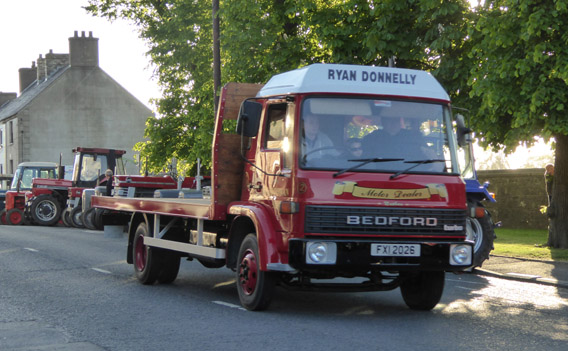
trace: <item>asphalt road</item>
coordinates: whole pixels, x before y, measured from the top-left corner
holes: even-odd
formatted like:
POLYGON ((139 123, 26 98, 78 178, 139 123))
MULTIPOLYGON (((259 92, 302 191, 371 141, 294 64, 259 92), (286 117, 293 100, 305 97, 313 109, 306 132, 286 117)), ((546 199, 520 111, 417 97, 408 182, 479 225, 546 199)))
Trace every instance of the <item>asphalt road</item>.
POLYGON ((234 283, 234 273, 225 268, 208 270, 196 262, 183 261, 178 279, 171 285, 143 286, 134 278, 132 266, 125 263, 126 239, 106 239, 102 232, 57 227, 13 226, 0 226, 0 350, 301 350, 513 350, 566 350, 568 339, 568 290, 554 287, 468 274, 446 276, 446 288, 440 304, 430 312, 409 311, 398 291, 369 293, 322 293, 294 292, 278 289, 269 310, 262 312, 249 312, 240 307, 234 283))

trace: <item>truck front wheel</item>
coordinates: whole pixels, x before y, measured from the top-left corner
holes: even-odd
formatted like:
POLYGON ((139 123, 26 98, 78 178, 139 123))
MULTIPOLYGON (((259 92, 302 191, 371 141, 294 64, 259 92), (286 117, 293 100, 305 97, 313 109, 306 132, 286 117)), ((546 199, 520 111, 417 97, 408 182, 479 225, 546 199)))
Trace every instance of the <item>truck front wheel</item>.
POLYGON ((161 269, 158 258, 155 254, 156 249, 144 245, 144 237, 149 236, 149 232, 146 223, 140 223, 138 226, 133 239, 132 252, 134 260, 134 271, 139 282, 146 285, 153 284, 157 279, 161 269))
POLYGON ((44 194, 36 197, 33 201, 31 205, 31 216, 34 222, 40 225, 48 226, 53 225, 57 223, 60 217, 61 213, 61 206, 58 200, 52 195, 44 194))
POLYGON ((262 310, 268 307, 272 299, 275 282, 275 278, 274 273, 262 271, 260 269, 259 263, 258 242, 255 234, 248 234, 242 242, 238 255, 236 277, 237 281, 236 283, 240 301, 243 306, 249 310, 262 310))
POLYGON ((441 271, 426 271, 422 272, 403 273, 402 275, 403 280, 400 286, 401 293, 404 300, 408 307, 414 310, 430 310, 435 307, 440 300, 444 289, 445 272, 441 271))

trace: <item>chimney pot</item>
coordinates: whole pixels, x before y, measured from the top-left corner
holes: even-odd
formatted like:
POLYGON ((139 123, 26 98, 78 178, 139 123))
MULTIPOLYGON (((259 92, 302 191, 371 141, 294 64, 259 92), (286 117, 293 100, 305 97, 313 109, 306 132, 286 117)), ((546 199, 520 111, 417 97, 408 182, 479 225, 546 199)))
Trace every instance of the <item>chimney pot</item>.
POLYGON ((85 36, 85 31, 82 31, 82 37, 77 37, 77 36, 69 38, 69 51, 70 59, 69 61, 71 66, 93 67, 97 67, 99 63, 98 42, 98 38, 92 37, 92 30, 89 34, 89 38, 85 36))

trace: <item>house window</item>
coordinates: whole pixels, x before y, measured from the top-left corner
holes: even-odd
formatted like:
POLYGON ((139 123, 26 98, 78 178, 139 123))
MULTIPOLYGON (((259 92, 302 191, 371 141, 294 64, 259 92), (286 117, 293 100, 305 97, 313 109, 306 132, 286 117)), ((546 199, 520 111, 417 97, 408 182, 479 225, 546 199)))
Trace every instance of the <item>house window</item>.
POLYGON ((9 140, 10 144, 13 144, 14 140, 13 135, 13 121, 10 121, 9 126, 9 137, 10 135, 9 140))
POLYGON ((10 160, 10 173, 13 174, 14 172, 14 165, 13 160, 10 160))

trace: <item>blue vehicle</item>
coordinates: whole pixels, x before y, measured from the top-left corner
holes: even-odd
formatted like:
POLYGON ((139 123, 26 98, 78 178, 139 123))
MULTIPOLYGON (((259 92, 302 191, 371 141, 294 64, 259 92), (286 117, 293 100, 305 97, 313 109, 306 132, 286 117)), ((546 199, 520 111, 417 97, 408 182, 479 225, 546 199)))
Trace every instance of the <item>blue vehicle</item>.
MULTIPOLYGON (((493 244, 496 237, 494 229, 496 226, 493 221, 489 212, 482 203, 485 201, 492 202, 496 202, 494 195, 488 191, 489 182, 481 184, 478 179, 475 167, 475 160, 473 154, 473 146, 470 140, 457 140, 460 147, 460 165, 463 177, 466 183, 466 187, 468 210, 468 215, 466 225, 467 239, 475 242, 474 249, 473 267, 481 267, 484 261, 489 258, 489 254, 493 248, 493 244)), ((456 120, 458 129, 463 128, 470 131, 463 135, 468 135, 472 132, 465 126, 464 117, 458 114, 456 120)))

